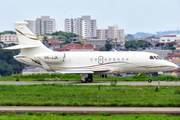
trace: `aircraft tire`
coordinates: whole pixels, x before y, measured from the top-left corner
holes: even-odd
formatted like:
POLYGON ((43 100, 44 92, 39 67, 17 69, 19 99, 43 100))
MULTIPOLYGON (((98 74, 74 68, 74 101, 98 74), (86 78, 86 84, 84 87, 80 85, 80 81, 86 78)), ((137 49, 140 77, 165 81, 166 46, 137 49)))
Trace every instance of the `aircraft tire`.
POLYGON ((87 82, 87 78, 83 79, 85 80, 81 80, 82 83, 86 83, 87 82))
POLYGON ((93 80, 92 76, 91 78, 87 78, 87 80, 88 82, 92 82, 93 80))
POLYGON ((147 81, 150 83, 153 81, 150 79, 147 81))

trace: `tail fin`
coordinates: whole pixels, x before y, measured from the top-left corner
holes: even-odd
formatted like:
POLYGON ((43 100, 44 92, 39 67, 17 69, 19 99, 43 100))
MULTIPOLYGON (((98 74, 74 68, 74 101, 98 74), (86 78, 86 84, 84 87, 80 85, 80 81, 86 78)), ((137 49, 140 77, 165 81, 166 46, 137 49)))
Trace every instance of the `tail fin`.
POLYGON ((41 41, 28 29, 26 25, 29 23, 25 22, 14 22, 14 26, 16 31, 19 43, 19 45, 14 46, 6 48, 3 49, 21 49, 22 54, 25 50, 26 52, 29 51, 30 53, 30 49, 33 53, 33 50, 36 54, 39 53, 49 52, 53 51, 47 48, 47 47, 43 45, 41 41))

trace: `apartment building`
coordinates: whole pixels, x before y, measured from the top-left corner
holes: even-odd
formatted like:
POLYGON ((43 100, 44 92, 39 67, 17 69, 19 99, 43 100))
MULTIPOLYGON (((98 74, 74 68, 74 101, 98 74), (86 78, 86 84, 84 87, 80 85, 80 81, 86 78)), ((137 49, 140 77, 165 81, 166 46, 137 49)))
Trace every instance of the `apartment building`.
POLYGON ((108 29, 97 29, 97 39, 107 39, 108 37, 108 29))
POLYGON ((78 35, 83 37, 84 38, 91 38, 96 37, 96 19, 91 19, 91 16, 82 16, 81 18, 73 19, 65 19, 65 32, 68 32, 78 34, 78 35))
POLYGON ((4 34, 6 35, 1 35, 1 42, 18 42, 17 35, 13 34, 4 34))
POLYGON ((29 23, 28 24, 27 27, 36 35, 40 34, 51 33, 49 34, 56 32, 57 30, 57 23, 56 19, 51 19, 50 16, 41 16, 41 18, 32 19, 28 20, 23 20, 29 23))
POLYGON ((108 29, 97 29, 97 38, 100 39, 105 39, 110 38, 115 40, 116 39, 119 41, 124 42, 124 29, 118 29, 118 26, 114 25, 116 26, 108 26, 108 29))

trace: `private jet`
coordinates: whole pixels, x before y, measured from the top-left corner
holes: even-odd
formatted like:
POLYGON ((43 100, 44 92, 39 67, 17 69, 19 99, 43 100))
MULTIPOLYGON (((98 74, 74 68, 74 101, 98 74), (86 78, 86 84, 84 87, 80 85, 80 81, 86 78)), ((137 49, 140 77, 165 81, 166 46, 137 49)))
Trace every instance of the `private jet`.
MULTIPOLYGON (((27 28, 27 22, 14 22, 14 26, 19 40, 19 45, 12 46, 4 49, 21 49, 21 52, 17 55, 12 57, 16 60, 25 64, 43 68, 47 71, 51 71, 64 74, 70 73, 71 74, 81 74, 81 83, 89 82, 93 82, 93 75, 109 74, 132 73, 147 73, 156 72, 171 71, 180 68, 175 64, 170 62, 162 59, 159 55, 153 53, 145 52, 135 52, 131 51, 123 52, 112 51, 108 52, 97 52, 93 51, 85 52, 60 52, 54 51, 50 49, 43 45, 41 41, 27 28)), ((149 82, 153 81, 150 78, 148 81, 149 82)))

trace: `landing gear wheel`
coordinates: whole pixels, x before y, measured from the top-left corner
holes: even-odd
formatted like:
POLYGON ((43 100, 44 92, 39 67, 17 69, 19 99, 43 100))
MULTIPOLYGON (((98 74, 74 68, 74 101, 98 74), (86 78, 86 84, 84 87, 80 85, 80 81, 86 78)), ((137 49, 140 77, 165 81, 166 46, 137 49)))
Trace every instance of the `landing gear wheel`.
POLYGON ((153 81, 150 79, 147 81, 150 83, 153 81))
POLYGON ((89 82, 92 82, 93 80, 93 78, 87 78, 88 83, 89 82))
POLYGON ((87 82, 87 78, 83 79, 85 80, 81 80, 82 83, 86 83, 87 82))

